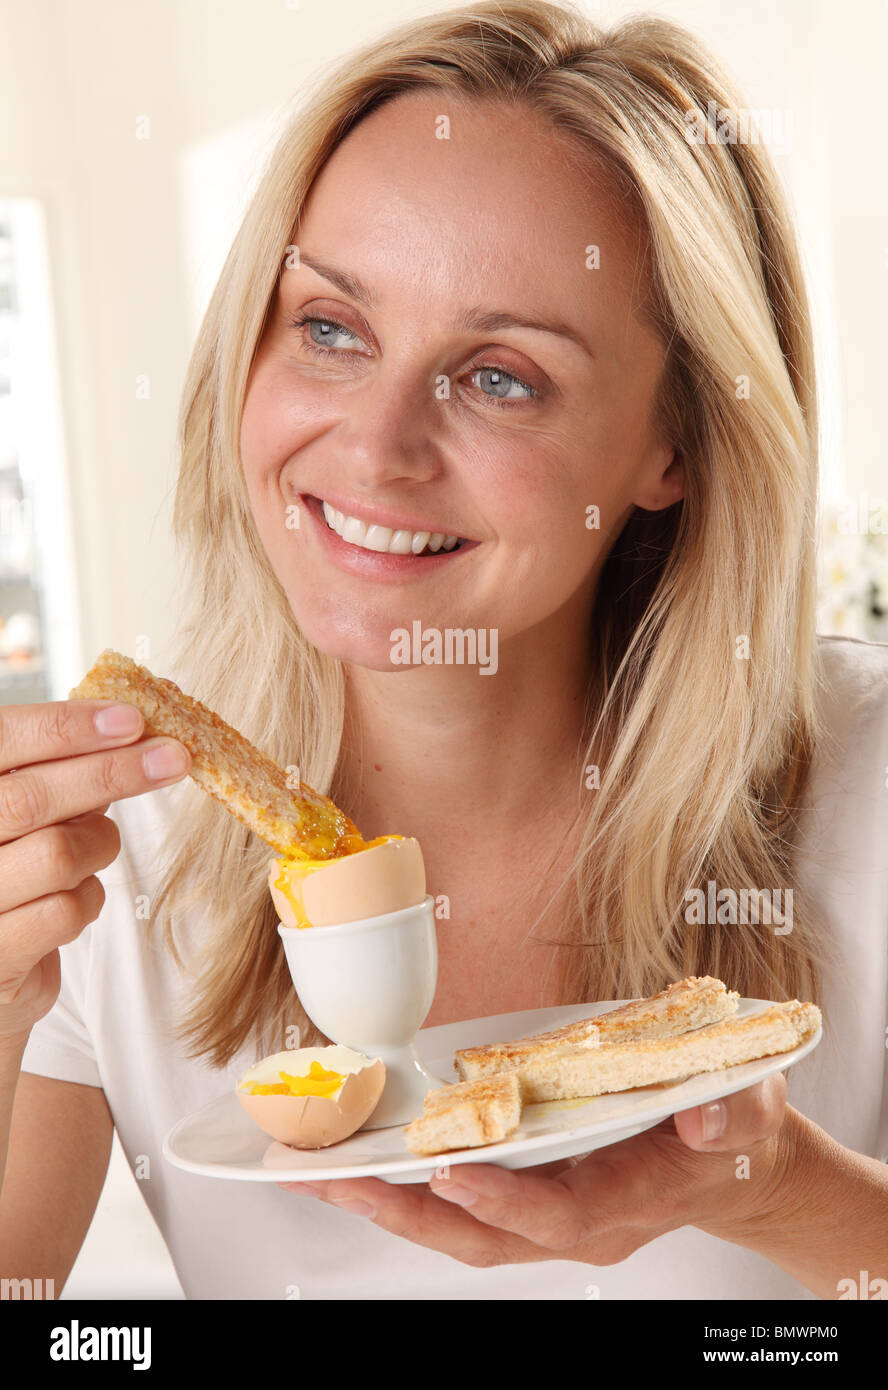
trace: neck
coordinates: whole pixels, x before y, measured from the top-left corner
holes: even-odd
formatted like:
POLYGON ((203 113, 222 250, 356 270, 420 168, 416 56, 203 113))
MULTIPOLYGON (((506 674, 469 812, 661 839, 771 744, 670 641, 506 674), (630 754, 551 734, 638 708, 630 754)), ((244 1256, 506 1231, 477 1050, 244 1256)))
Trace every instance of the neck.
POLYGON ((417 666, 393 672, 346 666, 346 718, 337 782, 343 805, 366 838, 394 832, 418 838, 425 849, 443 854, 452 843, 455 850, 487 845, 493 853, 507 839, 520 841, 525 830, 530 843, 541 818, 566 825, 576 813, 580 788, 580 752, 590 680, 587 640, 566 619, 548 618, 544 631, 532 629, 500 645, 496 675, 482 675, 478 666, 417 666))

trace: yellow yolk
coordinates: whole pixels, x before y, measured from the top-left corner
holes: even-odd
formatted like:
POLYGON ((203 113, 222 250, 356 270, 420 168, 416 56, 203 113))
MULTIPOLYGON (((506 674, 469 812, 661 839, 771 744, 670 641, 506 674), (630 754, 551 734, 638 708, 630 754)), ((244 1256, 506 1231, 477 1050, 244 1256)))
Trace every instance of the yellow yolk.
MULTIPOLYGON (((331 864, 331 859, 310 859, 293 856, 276 860, 282 870, 275 880, 275 888, 283 894, 292 909, 299 926, 308 927, 312 925, 305 913, 301 890, 304 879, 310 874, 331 864)), ((368 842, 362 842, 347 852, 356 853, 379 846, 390 841, 404 839, 399 835, 385 835, 368 842)), ((334 856, 340 859, 345 855, 334 856)))
POLYGON ((294 842, 284 858, 287 863, 323 863, 335 858, 344 857, 368 847, 352 824, 341 812, 337 812, 338 817, 346 823, 346 829, 330 828, 328 819, 322 819, 320 813, 316 813, 314 818, 306 811, 300 842, 294 842), (319 851, 312 854, 312 849, 319 851))
POLYGON ((298 1097, 310 1096, 328 1098, 339 1090, 345 1079, 342 1074, 325 1070, 318 1061, 313 1060, 308 1075, 298 1076, 291 1075, 282 1071, 278 1074, 283 1078, 280 1083, 261 1083, 253 1081, 245 1083, 242 1088, 251 1095, 288 1095, 298 1097))

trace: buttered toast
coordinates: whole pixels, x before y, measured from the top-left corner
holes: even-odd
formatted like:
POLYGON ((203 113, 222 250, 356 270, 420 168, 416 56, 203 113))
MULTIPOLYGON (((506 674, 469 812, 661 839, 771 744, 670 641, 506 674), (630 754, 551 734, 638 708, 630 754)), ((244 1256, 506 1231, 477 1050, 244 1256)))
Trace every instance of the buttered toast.
POLYGON ((813 1004, 794 1000, 770 1006, 757 1014, 731 1018, 676 1036, 607 1044, 589 1050, 570 1045, 527 1059, 518 1070, 524 1103, 600 1095, 714 1071, 794 1049, 817 1031, 821 1023, 821 1011, 813 1004))
POLYGON ((521 1088, 516 1072, 487 1076, 476 1081, 449 1085, 427 1093, 422 1114, 404 1129, 406 1146, 415 1154, 429 1154, 485 1145, 503 1140, 518 1127, 521 1111, 521 1088))
POLYGON ((528 1038, 457 1051, 456 1063, 463 1080, 426 1095, 423 1114, 404 1130, 407 1145, 415 1153, 429 1154, 494 1143, 514 1132, 524 1105, 548 1101, 579 1099, 682 1079, 793 1050, 815 1034, 823 1021, 818 1006, 793 1000, 768 1006, 756 1013, 735 1018, 740 996, 712 977, 690 977, 647 999, 635 1001, 599 1016, 528 1038), (504 1089, 511 1077, 516 1090, 504 1089))
POLYGON ((487 1075, 519 1068, 528 1061, 559 1049, 566 1044, 593 1047, 636 1040, 671 1037, 718 1021, 737 1011, 739 994, 728 990, 722 981, 708 976, 686 978, 647 998, 635 1001, 595 1017, 570 1024, 556 1030, 512 1041, 458 1050, 455 1055, 455 1065, 461 1080, 472 1080, 487 1075))
POLYGON ((190 777, 280 854, 323 859, 347 852, 362 841, 354 824, 332 801, 300 782, 295 788, 288 786, 286 772, 212 711, 180 690, 172 681, 154 675, 145 667, 109 648, 102 652, 81 682, 70 691, 70 698, 112 699, 137 706, 145 720, 145 736, 165 735, 184 743, 191 755, 190 777))

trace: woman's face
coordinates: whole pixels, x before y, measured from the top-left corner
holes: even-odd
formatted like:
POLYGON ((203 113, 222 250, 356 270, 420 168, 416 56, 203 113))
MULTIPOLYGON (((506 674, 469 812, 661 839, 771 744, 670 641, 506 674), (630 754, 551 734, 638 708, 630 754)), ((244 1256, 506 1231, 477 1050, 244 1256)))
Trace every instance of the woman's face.
POLYGON ((298 234, 299 264, 285 269, 250 376, 241 429, 242 462, 257 530, 298 622, 313 645, 338 658, 374 669, 391 669, 393 629, 498 629, 499 648, 540 623, 551 634, 587 621, 599 568, 634 504, 658 510, 681 496, 681 471, 668 446, 653 434, 652 414, 664 359, 662 347, 639 313, 641 244, 601 173, 581 167, 549 129, 523 108, 497 103, 454 104, 439 93, 403 96, 367 117, 331 156, 310 191, 298 234), (460 538, 458 547, 414 554, 430 537, 460 538), (449 138, 440 138, 443 110, 450 116, 449 138))

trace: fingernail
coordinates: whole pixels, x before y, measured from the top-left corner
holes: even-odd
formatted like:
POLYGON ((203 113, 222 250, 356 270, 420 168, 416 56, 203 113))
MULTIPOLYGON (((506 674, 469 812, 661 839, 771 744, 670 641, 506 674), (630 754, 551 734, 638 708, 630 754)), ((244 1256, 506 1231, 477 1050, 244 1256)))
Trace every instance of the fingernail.
POLYGON ((96 711, 93 722, 96 729, 103 737, 119 737, 129 735, 135 732, 142 726, 142 715, 133 705, 119 704, 104 707, 96 711))
POLYGON ((719 1100, 701 1107, 702 1114, 701 1119, 701 1136, 703 1143, 719 1138, 724 1134, 727 1122, 727 1109, 723 1101, 719 1100))
POLYGON ((436 1189, 437 1195, 462 1206, 469 1206, 476 1202, 479 1194, 464 1186, 456 1186, 436 1189))
POLYGON ((321 1197, 323 1194, 320 1188, 311 1184, 303 1182, 299 1182, 289 1185, 288 1190, 297 1191, 305 1191, 314 1196, 321 1197))
POLYGON ((355 1199, 342 1199, 330 1198, 331 1202, 338 1207, 344 1210, 363 1216, 374 1217, 376 1213, 374 1207, 364 1201, 355 1199))
POLYGON ((187 758, 185 750, 177 744, 169 743, 155 746, 144 753, 142 761, 146 776, 152 780, 162 780, 180 775, 185 772, 187 765, 187 758))

